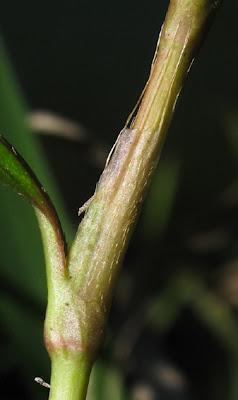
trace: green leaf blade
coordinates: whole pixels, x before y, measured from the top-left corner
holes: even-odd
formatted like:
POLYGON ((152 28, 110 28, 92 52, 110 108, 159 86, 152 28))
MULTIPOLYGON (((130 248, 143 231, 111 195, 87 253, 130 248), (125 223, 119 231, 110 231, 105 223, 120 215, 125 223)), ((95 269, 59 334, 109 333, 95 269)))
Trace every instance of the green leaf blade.
POLYGON ((14 190, 20 195, 24 196, 33 206, 38 208, 41 211, 47 216, 52 215, 53 208, 49 199, 45 191, 31 169, 21 156, 17 152, 14 147, 9 144, 1 135, 0 137, 0 183, 10 187, 14 190))

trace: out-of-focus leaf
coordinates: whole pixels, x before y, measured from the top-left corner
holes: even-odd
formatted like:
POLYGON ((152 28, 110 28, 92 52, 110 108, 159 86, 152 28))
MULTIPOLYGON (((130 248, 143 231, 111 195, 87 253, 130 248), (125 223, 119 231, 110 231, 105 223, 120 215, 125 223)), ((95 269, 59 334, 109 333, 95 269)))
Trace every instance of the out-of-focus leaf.
POLYGON ((124 388, 121 374, 119 370, 113 366, 100 360, 95 364, 93 369, 92 374, 89 385, 89 388, 87 396, 87 400, 111 400, 113 397, 113 400, 127 400, 127 396, 125 392, 125 388, 124 388))
POLYGON ((38 400, 42 400, 46 398, 46 394, 41 387, 38 387, 34 381, 34 376, 44 376, 46 380, 49 379, 50 373, 47 363, 48 356, 44 348, 42 331, 43 317, 41 321, 38 315, 15 301, 8 294, 1 294, 0 311, 2 320, 4 318, 4 326, 8 339, 11 343, 12 352, 15 352, 12 363, 21 367, 23 377, 27 383, 28 388, 32 393, 32 398, 38 400))
POLYGON ((159 236, 166 228, 169 222, 178 185, 179 181, 179 163, 175 160, 169 160, 162 158, 160 162, 160 166, 156 174, 153 179, 152 185, 146 202, 143 219, 143 227, 145 236, 151 239, 159 236))
POLYGON ((158 295, 151 299, 145 307, 143 311, 144 319, 144 324, 148 324, 153 326, 154 328, 158 329, 159 332, 164 334, 169 331, 182 312, 184 307, 190 303, 192 297, 196 295, 196 291, 197 287, 195 283, 195 279, 192 274, 187 271, 181 271, 180 275, 178 276, 171 277, 166 287, 158 295))
POLYGON ((229 400, 236 400, 238 397, 238 384, 237 380, 238 372, 238 362, 237 357, 232 357, 228 360, 229 364, 230 381, 229 390, 229 400))

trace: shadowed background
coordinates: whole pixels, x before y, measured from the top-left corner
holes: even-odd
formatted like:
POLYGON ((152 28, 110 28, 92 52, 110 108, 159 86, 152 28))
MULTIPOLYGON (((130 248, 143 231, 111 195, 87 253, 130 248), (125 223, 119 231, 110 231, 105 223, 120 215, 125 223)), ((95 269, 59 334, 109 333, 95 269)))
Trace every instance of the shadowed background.
MULTIPOLYGON (((162 157, 124 263, 116 291, 104 346, 94 371, 88 400, 197 400, 236 400, 238 395, 238 244, 237 240, 238 194, 238 74, 238 44, 237 1, 225 1, 192 69, 179 101, 162 157)), ((61 1, 55 2, 5 2, 1 14, 0 81, 0 130, 16 147, 35 170, 57 205, 69 243, 79 221, 77 210, 92 194, 103 167, 106 155, 136 102, 147 79, 160 28, 168 5, 168 1, 132 2, 61 1), (43 124, 46 114, 35 114, 38 110, 50 112, 50 118, 43 124), (56 116, 68 119, 61 122, 55 127, 56 116), (50 127, 54 134, 43 132, 50 127)), ((28 205, 4 188, 0 192, 0 399, 47 399, 47 391, 33 382, 35 375, 49 380, 49 361, 43 346, 42 332, 46 300, 44 265, 38 229, 33 214, 28 205)))

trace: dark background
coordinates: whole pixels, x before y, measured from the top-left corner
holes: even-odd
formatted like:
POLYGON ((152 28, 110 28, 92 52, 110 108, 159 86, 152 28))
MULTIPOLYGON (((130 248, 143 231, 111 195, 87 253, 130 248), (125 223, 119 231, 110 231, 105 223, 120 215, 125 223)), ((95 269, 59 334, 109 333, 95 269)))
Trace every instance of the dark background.
MULTIPOLYGON (((224 2, 192 69, 181 96, 158 169, 125 261, 123 269, 116 291, 105 342, 95 374, 95 388, 90 395, 93 400, 103 399, 164 400, 201 399, 232 400, 238 397, 238 324, 237 319, 238 293, 238 249, 237 242, 238 186, 237 166, 238 158, 238 51, 238 3, 234 0, 224 2)), ((79 123, 87 133, 86 138, 77 140, 38 134, 75 229, 78 223, 77 210, 92 194, 103 166, 103 159, 135 104, 147 79, 160 28, 168 5, 167 1, 131 1, 109 2, 61 0, 57 2, 5 2, 1 11, 1 32, 7 52, 28 106, 28 111, 47 110, 79 123)), ((47 391, 33 383, 34 376, 41 375, 48 381, 49 365, 45 353, 43 361, 38 363, 37 358, 44 350, 38 339, 41 335, 45 305, 45 283, 34 284, 39 292, 35 298, 18 284, 22 277, 11 255, 11 277, 2 272, 1 290, 2 296, 1 344, 2 350, 0 393, 0 399, 47 399, 47 391), (35 332, 22 334, 27 340, 18 341, 17 325, 22 331, 31 320, 40 320, 35 332), (11 318, 13 302, 21 304, 24 316, 11 318)), ((23 253, 31 245, 30 238, 18 216, 18 224, 22 226, 26 239, 22 245, 23 253)), ((43 280, 43 273, 34 271, 28 281, 28 287, 35 280, 43 280)), ((2 228, 0 238, 1 243, 7 240, 7 234, 2 228)), ((8 128, 4 125, 4 135, 8 135, 8 128)), ((7 223, 1 216, 0 224, 7 223)))

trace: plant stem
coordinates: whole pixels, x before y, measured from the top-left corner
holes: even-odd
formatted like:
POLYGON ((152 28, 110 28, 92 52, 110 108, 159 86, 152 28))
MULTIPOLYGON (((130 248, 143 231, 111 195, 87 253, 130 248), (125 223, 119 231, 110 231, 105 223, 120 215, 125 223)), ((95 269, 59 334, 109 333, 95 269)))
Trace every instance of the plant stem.
POLYGON ((129 128, 122 131, 118 138, 112 154, 109 158, 86 214, 79 227, 77 235, 70 252, 68 260, 69 273, 76 292, 80 293, 81 299, 98 305, 96 314, 93 307, 87 318, 86 324, 90 324, 90 320, 101 319, 107 312, 118 271, 136 220, 152 174, 156 168, 168 128, 182 85, 201 42, 213 11, 218 3, 212 0, 171 0, 169 8, 160 36, 159 44, 152 65, 151 73, 147 84, 136 116, 129 128))
POLYGON ((212 12, 219 3, 214 0, 171 0, 166 19, 161 32, 159 44, 153 62, 150 76, 144 91, 138 111, 132 123, 121 132, 107 162, 93 197, 87 208, 85 216, 81 223, 67 260, 67 281, 65 289, 69 293, 67 303, 71 307, 68 319, 64 317, 63 302, 58 304, 56 319, 53 306, 48 307, 48 312, 52 317, 46 332, 48 348, 52 358, 52 386, 50 400, 84 400, 86 395, 86 386, 90 372, 90 364, 87 360, 87 354, 90 360, 94 358, 100 345, 105 322, 109 309, 114 286, 119 269, 152 174, 157 165, 169 123, 172 117, 176 102, 185 78, 202 40, 212 12), (59 333, 56 342, 50 332, 50 326, 59 324, 59 333), (73 328, 67 322, 72 320, 75 327, 79 326, 78 333, 74 328, 73 342, 69 337, 73 328), (67 354, 67 343, 76 350, 67 354))
POLYGON ((52 364, 51 387, 49 400, 84 400, 86 395, 88 384, 91 368, 91 364, 88 360, 84 355, 80 354, 76 356, 71 354, 61 352, 52 356, 52 364))

